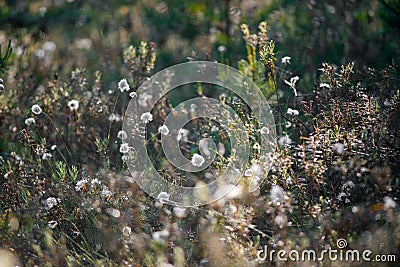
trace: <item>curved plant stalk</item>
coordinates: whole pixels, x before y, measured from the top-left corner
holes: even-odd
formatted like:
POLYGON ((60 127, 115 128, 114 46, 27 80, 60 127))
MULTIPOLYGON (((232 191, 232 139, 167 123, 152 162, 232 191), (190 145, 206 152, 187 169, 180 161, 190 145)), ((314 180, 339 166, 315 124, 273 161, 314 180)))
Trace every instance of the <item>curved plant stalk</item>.
POLYGON ((4 57, 2 54, 1 44, 0 47, 0 74, 1 74, 5 73, 8 68, 7 66, 6 66, 10 58, 12 51, 11 42, 11 38, 8 43, 8 45, 4 57))

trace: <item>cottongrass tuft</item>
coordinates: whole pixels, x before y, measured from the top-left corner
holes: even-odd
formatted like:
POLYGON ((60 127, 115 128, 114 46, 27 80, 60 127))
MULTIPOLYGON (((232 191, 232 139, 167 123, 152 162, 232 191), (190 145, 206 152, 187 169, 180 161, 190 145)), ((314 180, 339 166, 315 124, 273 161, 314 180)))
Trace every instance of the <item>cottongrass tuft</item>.
POLYGON ((121 216, 121 212, 117 209, 113 208, 107 208, 106 211, 107 214, 115 218, 119 218, 121 216))
POLYGON ((140 118, 142 122, 144 122, 146 124, 153 120, 153 115, 149 112, 145 112, 147 113, 143 113, 140 118))
POLYGON ((203 165, 205 161, 204 157, 197 153, 194 153, 191 160, 191 164, 196 167, 201 167, 203 165))
POLYGON ((129 85, 126 79, 123 79, 118 83, 118 87, 121 92, 129 91, 130 89, 129 85))
POLYGON ((82 189, 86 188, 86 184, 88 183, 88 179, 83 179, 79 181, 78 181, 75 187, 76 192, 77 191, 81 191, 82 189))
POLYGON ((34 114, 38 115, 42 113, 42 110, 40 106, 36 104, 32 106, 31 110, 34 114))
POLYGON ((294 92, 295 96, 297 96, 296 84, 299 79, 299 77, 297 76, 293 77, 290 80, 290 81, 285 80, 284 82, 291 87, 294 92))
POLYGON ((335 152, 339 154, 343 154, 344 152, 344 144, 340 143, 335 143, 334 145, 333 143, 332 150, 335 152))
POLYGON ((160 192, 157 197, 158 200, 163 203, 164 202, 168 200, 169 200, 170 196, 171 195, 166 192, 160 192))
POLYGON ((123 143, 122 145, 121 143, 120 149, 120 153, 126 154, 127 153, 130 151, 130 147, 129 147, 128 143, 123 143))
POLYGON ((76 111, 79 107, 79 102, 76 100, 71 100, 68 102, 68 106, 71 111, 76 111))
POLYGON ((299 115, 299 111, 295 109, 288 108, 287 111, 287 113, 288 115, 297 116, 299 115))
POLYGON ((389 196, 385 196, 383 199, 384 203, 384 207, 385 209, 389 209, 393 208, 393 210, 396 206, 396 202, 389 196))
POLYGON ((169 130, 167 126, 165 125, 163 125, 158 128, 158 133, 159 133, 166 136, 167 135, 169 134, 169 130))
POLYGON ((47 210, 48 209, 50 209, 57 205, 59 201, 60 200, 54 197, 50 197, 46 199, 47 210))
POLYGON ((127 133, 124 131, 122 130, 117 133, 117 138, 123 140, 127 138, 127 133))
POLYGON ((290 145, 292 142, 291 138, 287 135, 280 137, 278 141, 278 144, 281 146, 290 145))
POLYGON ((281 59, 281 63, 287 65, 285 64, 290 64, 291 57, 287 56, 286 56, 281 59))
POLYGON ((284 192, 282 188, 280 186, 274 185, 271 188, 270 193, 270 197, 271 201, 279 201, 283 200, 284 196, 284 192))
POLYGON ((131 227, 127 226, 126 226, 124 227, 123 227, 122 231, 123 235, 127 237, 130 236, 131 232, 131 227))
POLYGON ((28 118, 25 120, 25 124, 28 126, 32 125, 36 123, 36 120, 33 118, 28 118))
POLYGON ((251 169, 247 169, 244 174, 244 176, 249 177, 251 177, 253 174, 253 170, 251 169))
POLYGON ((54 229, 58 224, 58 222, 53 220, 52 220, 48 222, 48 226, 52 229, 54 229))

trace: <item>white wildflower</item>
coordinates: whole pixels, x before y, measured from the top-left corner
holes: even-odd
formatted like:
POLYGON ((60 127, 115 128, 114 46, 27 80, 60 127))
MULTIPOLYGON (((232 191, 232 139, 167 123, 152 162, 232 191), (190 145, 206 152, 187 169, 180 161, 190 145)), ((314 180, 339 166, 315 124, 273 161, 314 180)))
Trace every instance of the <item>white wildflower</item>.
POLYGON ((282 58, 281 63, 287 65, 285 64, 290 64, 291 57, 287 56, 286 56, 282 58))
POLYGON ((253 174, 257 176, 261 176, 263 171, 262 167, 260 166, 262 165, 256 164, 255 163, 251 165, 250 169, 252 170, 253 174))
POLYGON ((299 77, 297 76, 293 77, 290 80, 290 81, 285 80, 284 82, 292 88, 294 92, 295 96, 297 96, 296 84, 299 79, 299 77))
POLYGON ((121 143, 120 149, 120 153, 121 153, 125 154, 129 152, 130 148, 128 144, 129 143, 123 143, 122 145, 121 143))
POLYGON ((342 190, 348 190, 346 191, 353 189, 355 186, 354 182, 353 182, 349 180, 350 181, 345 182, 342 186, 342 190))
POLYGON ((58 225, 58 222, 53 220, 52 220, 48 222, 48 226, 53 229, 58 225))
POLYGON ((169 130, 167 126, 165 125, 163 125, 158 128, 158 133, 161 133, 163 135, 167 135, 169 134, 169 130))
POLYGON ((57 148, 57 145, 52 145, 50 149, 53 151, 57 148))
POLYGON ((281 137, 280 137, 278 141, 278 143, 280 146, 289 145, 293 142, 292 141, 288 135, 286 135, 281 137))
POLYGON ((284 193, 283 189, 279 186, 277 185, 273 185, 271 188, 270 193, 270 197, 271 201, 280 201, 284 199, 284 193))
POLYGON ((55 51, 56 47, 56 44, 52 41, 46 41, 43 45, 43 50, 50 52, 55 51))
POLYGON ((343 202, 348 203, 351 201, 348 199, 348 195, 344 192, 342 192, 337 196, 339 197, 337 197, 339 201, 345 201, 343 202))
POLYGON ((319 87, 322 88, 330 88, 330 85, 327 83, 320 83, 319 87))
POLYGON ((223 53, 227 50, 225 46, 221 45, 218 47, 218 52, 223 53))
POLYGON ((264 127, 261 128, 260 131, 261 134, 269 134, 270 132, 269 128, 268 128, 264 126, 264 127))
POLYGON ((393 210, 396 206, 396 202, 389 196, 385 196, 383 199, 384 203, 384 208, 387 209, 393 208, 393 210))
POLYGON ((112 193, 107 186, 103 186, 102 191, 100 193, 101 197, 107 198, 112 196, 112 193))
POLYGON ((217 132, 219 129, 217 126, 213 125, 211 129, 211 132, 217 132))
POLYGON ((253 170, 251 169, 247 169, 244 174, 244 176, 249 177, 253 175, 253 170))
POLYGON ((76 111, 79 107, 79 102, 76 100, 71 100, 68 102, 68 106, 71 111, 76 111))
POLYGON ((124 227, 123 227, 122 231, 123 235, 127 237, 130 236, 131 232, 131 227, 126 226, 124 227))
POLYGON ((78 181, 75 187, 76 192, 77 191, 81 191, 84 187, 85 188, 88 181, 88 179, 83 179, 79 181, 78 181))
POLYGON ((294 109, 289 108, 288 107, 287 112, 288 115, 297 116, 299 115, 299 111, 294 109))
POLYGON ((162 202, 169 200, 170 196, 167 192, 160 192, 157 197, 158 201, 159 199, 161 203, 162 202))
POLYGON ((59 201, 60 200, 53 197, 50 197, 46 199, 46 204, 48 209, 50 209, 57 205, 59 201))
POLYGON ((186 215, 186 210, 185 208, 176 206, 176 207, 173 208, 173 213, 174 213, 176 217, 180 218, 184 218, 186 215))
POLYGON ((119 218, 121 216, 121 212, 117 209, 113 208, 107 208, 106 211, 106 213, 115 218, 119 218))
POLYGON ((92 179, 91 182, 91 186, 96 187, 94 186, 101 185, 101 181, 96 178, 94 179, 92 179))
POLYGON ((146 112, 142 114, 140 118, 142 121, 143 122, 146 124, 153 120, 153 116, 150 112, 146 112))
POLYGON ((126 162, 130 159, 129 158, 128 154, 124 154, 121 156, 121 160, 125 162, 126 162))
POLYGON ((117 138, 123 140, 127 138, 127 133, 124 131, 122 130, 117 133, 117 138))
POLYGON ((111 115, 110 113, 109 120, 112 121, 117 121, 117 122, 121 120, 122 119, 120 115, 118 114, 116 114, 112 113, 111 115))
POLYGON ((146 107, 149 100, 150 101, 153 97, 152 95, 145 92, 146 93, 140 94, 139 93, 138 100, 138 104, 143 107, 146 107))
POLYGON ((42 110, 40 106, 36 104, 34 105, 33 105, 31 109, 34 114, 38 115, 42 113, 42 110))
POLYGON ((43 160, 47 160, 51 158, 52 158, 52 154, 48 153, 44 153, 42 157, 43 160))
POLYGON ((293 124, 289 121, 286 121, 285 126, 286 128, 290 128, 292 125, 293 124))
POLYGON ((181 128, 183 129, 180 129, 178 133, 177 140, 179 141, 183 140, 181 141, 186 142, 188 141, 188 138, 189 130, 185 129, 181 128))
POLYGON ((274 220, 275 224, 277 225, 281 228, 283 228, 283 226, 285 226, 287 222, 287 218, 286 215, 277 215, 274 220))
POLYGON ((132 92, 128 95, 132 98, 136 98, 137 97, 137 93, 136 92, 132 92))
POLYGON ((344 152, 344 144, 340 143, 335 143, 334 145, 333 143, 332 150, 335 152, 339 154, 343 154, 344 152))
POLYGON ((29 126, 30 125, 37 123, 36 122, 34 118, 28 118, 25 120, 25 124, 29 126))
POLYGON ((36 50, 35 51, 35 56, 37 56, 39 58, 44 58, 46 54, 44 50, 42 49, 38 49, 36 50))
POLYGON ((191 160, 191 164, 196 167, 201 167, 203 165, 205 161, 204 157, 197 153, 194 153, 191 160))
POLYGON ((121 92, 127 91, 131 90, 130 89, 129 85, 126 79, 123 79, 118 83, 118 87, 121 92))
POLYGON ((158 231, 153 233, 153 239, 159 243, 164 243, 168 237, 169 236, 169 232, 166 230, 161 230, 163 231, 158 231))

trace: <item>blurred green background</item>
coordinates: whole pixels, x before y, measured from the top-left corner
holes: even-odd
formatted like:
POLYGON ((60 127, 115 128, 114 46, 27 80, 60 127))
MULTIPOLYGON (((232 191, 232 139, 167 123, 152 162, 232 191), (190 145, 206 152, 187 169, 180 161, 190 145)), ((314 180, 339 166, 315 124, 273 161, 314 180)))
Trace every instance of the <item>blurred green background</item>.
POLYGON ((117 81, 124 72, 122 68, 122 50, 130 44, 137 45, 141 40, 155 42, 158 54, 155 70, 159 70, 191 58, 200 60, 211 59, 221 61, 236 67, 238 59, 245 57, 245 48, 240 28, 242 22, 256 27, 261 20, 267 20, 269 37, 277 42, 278 59, 284 56, 292 56, 292 70, 299 75, 309 73, 325 61, 340 65, 354 60, 358 66, 381 68, 399 57, 400 51, 400 2, 395 0, 379 0, 326 1, 304 0, 295 1, 287 0, 212 1, 174 0, 167 1, 149 0, 144 1, 66 0, 44 0, 38 1, 0 0, 0 44, 5 46, 9 38, 13 39, 14 53, 22 54, 34 49, 37 56, 36 64, 29 63, 24 66, 28 71, 35 68, 38 81, 51 73, 66 74, 76 67, 85 67, 91 73, 100 68, 103 72, 103 82, 117 81), (46 59, 43 65, 43 50, 50 49, 53 44, 57 45, 51 57, 59 60, 46 59), (42 45, 51 40, 46 47, 42 45))

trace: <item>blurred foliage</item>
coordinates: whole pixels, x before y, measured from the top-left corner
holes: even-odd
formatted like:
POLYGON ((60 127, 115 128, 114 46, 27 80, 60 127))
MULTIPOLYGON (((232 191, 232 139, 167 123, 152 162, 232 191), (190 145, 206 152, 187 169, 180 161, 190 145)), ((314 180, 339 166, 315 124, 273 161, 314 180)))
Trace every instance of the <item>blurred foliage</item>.
MULTIPOLYGON (((29 48, 31 42, 51 40, 56 43, 59 52, 56 56, 63 62, 63 67, 53 63, 51 69, 65 75, 62 71, 76 67, 86 67, 92 73, 96 65, 108 70, 103 77, 106 83, 116 79, 121 63, 120 50, 130 44, 139 45, 140 40, 154 41, 158 48, 158 58, 156 70, 184 61, 188 57, 196 59, 215 59, 221 61, 235 63, 247 53, 243 48, 240 24, 244 22, 255 26, 262 20, 268 21, 268 35, 275 41, 281 57, 288 55, 293 58, 292 63, 297 74, 301 75, 319 66, 322 60, 339 65, 353 60, 357 65, 381 68, 398 59, 400 52, 400 28, 399 2, 387 0, 320 1, 307 0, 293 1, 288 0, 252 1, 227 0, 221 1, 185 1, 181 0, 165 1, 86 1, 79 0, 73 1, 58 0, 54 1, 9 1, 1 0, 0 27, 1 41, 11 34, 14 46, 23 49, 29 48), (226 48, 222 54, 218 49, 221 45, 226 48)), ((303 83, 310 83, 312 78, 307 76, 303 83)))
MULTIPOLYGON (((327 244, 335 247, 337 238, 347 238, 351 247, 375 249, 400 256, 400 217, 398 201, 400 197, 399 159, 400 149, 400 67, 400 3, 395 0, 348 1, 284 0, 225 0, 221 1, 169 0, 110 1, 106 0, 44 0, 38 1, 0 0, 0 64, 3 87, 0 97, 0 254, 12 251, 26 266, 162 266, 167 263, 183 266, 255 266, 257 250, 266 244, 287 249, 323 249, 327 244), (121 150, 120 129, 127 104, 140 84, 155 71, 188 60, 215 60, 237 68, 257 84, 267 98, 274 112, 279 144, 275 152, 267 155, 271 169, 261 188, 253 193, 245 192, 239 197, 228 198, 205 207, 177 210, 145 195, 128 175, 121 150), (40 111, 34 111, 33 105, 40 105, 40 111)), ((179 91, 157 105, 160 116, 154 116, 154 123, 161 124, 171 106, 189 97, 220 94, 214 87, 198 85, 195 90, 179 91)), ((163 167, 158 136, 153 134, 148 140, 153 160, 163 167)), ((250 122, 252 114, 230 94, 222 97, 250 122)), ((194 153, 199 133, 194 129, 183 147, 187 156, 194 153)), ((200 131, 212 132, 212 126, 205 123, 200 131)), ((249 132, 255 133, 259 130, 249 123, 249 132)), ((170 171, 173 180, 178 172, 170 171)), ((251 164, 258 165, 256 156, 251 164)))

